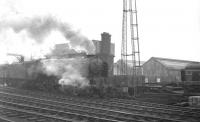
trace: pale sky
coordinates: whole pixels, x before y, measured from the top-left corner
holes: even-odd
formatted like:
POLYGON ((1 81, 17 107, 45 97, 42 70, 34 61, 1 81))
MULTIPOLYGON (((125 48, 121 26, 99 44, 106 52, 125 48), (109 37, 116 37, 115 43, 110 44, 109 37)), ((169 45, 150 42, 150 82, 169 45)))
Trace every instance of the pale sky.
MULTIPOLYGON (((138 14, 139 34, 140 42, 141 60, 147 61, 146 60, 153 56, 157 57, 172 58, 188 60, 193 60, 200 61, 200 54, 199 56, 200 48, 200 0, 137 0, 138 14)), ((116 54, 116 59, 120 59, 121 48, 122 14, 122 4, 123 0, 0 0, 0 15, 1 19, 8 18, 18 18, 26 16, 28 17, 33 16, 42 16, 51 15, 62 21, 66 22, 73 26, 76 30, 80 30, 82 34, 92 40, 93 39, 100 40, 100 34, 103 32, 109 32, 112 36, 112 42, 116 44, 116 48, 115 56, 116 54)))

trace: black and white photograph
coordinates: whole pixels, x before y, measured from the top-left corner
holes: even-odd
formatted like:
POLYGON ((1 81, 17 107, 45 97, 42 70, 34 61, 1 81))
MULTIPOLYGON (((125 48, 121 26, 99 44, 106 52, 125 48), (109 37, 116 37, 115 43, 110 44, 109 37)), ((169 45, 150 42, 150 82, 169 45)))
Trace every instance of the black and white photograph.
POLYGON ((200 11, 200 0, 0 0, 0 122, 200 122, 200 11))

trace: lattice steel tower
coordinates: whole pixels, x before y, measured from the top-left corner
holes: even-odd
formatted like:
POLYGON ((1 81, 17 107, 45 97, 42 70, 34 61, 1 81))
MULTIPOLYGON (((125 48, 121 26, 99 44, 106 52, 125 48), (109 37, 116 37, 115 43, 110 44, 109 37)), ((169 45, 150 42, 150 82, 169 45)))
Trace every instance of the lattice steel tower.
POLYGON ((133 75, 133 77, 137 76, 138 70, 140 67, 140 58, 139 43, 138 26, 137 9, 136 4, 136 0, 123 0, 123 12, 122 31, 122 37, 121 56, 121 67, 120 74, 123 75, 133 75))

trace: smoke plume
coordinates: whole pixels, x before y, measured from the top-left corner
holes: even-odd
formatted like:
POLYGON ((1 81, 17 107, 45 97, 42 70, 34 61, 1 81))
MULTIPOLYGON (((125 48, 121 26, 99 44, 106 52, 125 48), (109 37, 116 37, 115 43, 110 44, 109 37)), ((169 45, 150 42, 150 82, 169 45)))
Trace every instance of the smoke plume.
MULTIPOLYGON (((51 16, 47 16, 45 17, 24 18, 17 20, 8 20, 0 21, 0 58, 5 60, 1 60, 1 63, 12 63, 15 58, 13 57, 11 58, 7 56, 7 53, 14 53, 22 55, 26 57, 30 57, 36 59, 43 58, 48 55, 52 55, 54 51, 54 45, 61 43, 67 43, 68 47, 67 45, 66 50, 68 55, 72 52, 76 54, 82 52, 89 53, 93 53, 94 49, 93 43, 85 37, 78 32, 73 30, 70 25, 64 22, 59 21, 51 16)), ((76 58, 58 57, 62 59, 51 59, 41 60, 42 67, 32 68, 28 70, 33 70, 42 71, 48 75, 55 75, 60 78, 59 83, 63 85, 69 85, 78 86, 82 87, 88 85, 88 81, 86 77, 87 75, 87 60, 81 57, 76 58)), ((28 71, 31 72, 36 72, 34 71, 28 71)))

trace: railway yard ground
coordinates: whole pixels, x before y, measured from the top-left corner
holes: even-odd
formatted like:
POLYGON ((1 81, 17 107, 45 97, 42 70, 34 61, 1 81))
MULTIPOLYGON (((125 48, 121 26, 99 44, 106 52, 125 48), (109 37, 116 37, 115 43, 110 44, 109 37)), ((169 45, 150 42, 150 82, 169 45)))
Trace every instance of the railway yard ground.
POLYGON ((134 99, 130 100, 113 98, 108 99, 92 98, 84 98, 68 96, 59 95, 47 93, 24 90, 8 87, 4 87, 0 86, 0 122, 200 122, 200 110, 189 107, 184 107, 168 105, 146 102, 134 99))
POLYGON ((177 105, 182 103, 183 105, 183 103, 187 103, 187 107, 188 105, 188 96, 182 94, 178 94, 162 93, 145 93, 143 95, 139 96, 138 96, 137 100, 145 102, 149 102, 161 104, 173 105, 177 105))

